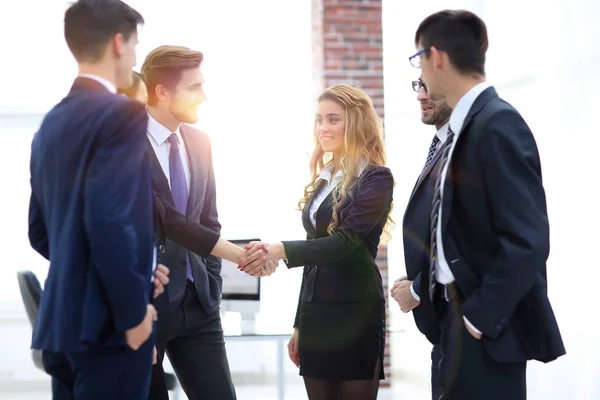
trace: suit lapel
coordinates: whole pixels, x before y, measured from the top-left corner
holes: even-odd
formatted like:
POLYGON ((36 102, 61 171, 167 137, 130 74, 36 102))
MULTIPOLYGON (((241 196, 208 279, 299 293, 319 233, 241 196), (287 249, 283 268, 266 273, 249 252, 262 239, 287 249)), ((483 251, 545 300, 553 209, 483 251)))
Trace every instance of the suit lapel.
POLYGON ((188 159, 190 175, 190 187, 187 208, 186 213, 188 217, 191 216, 192 210, 199 200, 198 198, 199 188, 198 186, 201 181, 200 161, 196 151, 191 150, 196 145, 193 135, 188 135, 183 123, 180 127, 180 132, 184 142, 188 159))
POLYGON ((315 227, 313 227, 310 217, 310 208, 314 200, 315 195, 320 191, 325 181, 321 180, 315 189, 315 190, 303 208, 302 215, 302 219, 303 225, 309 237, 313 238, 317 237, 317 233, 315 227))
POLYGON ((327 236, 327 229, 332 218, 333 206, 333 200, 332 190, 326 197, 320 205, 316 211, 316 215, 315 219, 316 221, 316 231, 317 237, 327 236))
POLYGON ((408 202, 410 204, 415 194, 420 187, 424 180, 433 169, 437 163, 440 157, 442 152, 438 150, 443 146, 439 146, 439 148, 434 155, 434 156, 428 166, 421 173, 414 187, 408 202))
POLYGON ((453 178, 452 158, 456 153, 456 149, 460 140, 465 137, 465 132, 469 127, 472 122, 475 115, 479 113, 486 103, 492 98, 497 97, 497 93, 493 87, 489 87, 479 95, 471 107, 464 121, 460 131, 455 140, 456 142, 454 150, 449 161, 448 168, 445 181, 444 181, 442 209, 447 211, 442 212, 442 220, 441 224, 442 232, 446 231, 452 205, 453 195, 453 178))
POLYGON ((166 198, 172 205, 174 202, 171 192, 169 183, 163 171, 159 161, 150 142, 150 138, 147 138, 147 150, 151 164, 152 178, 154 189, 158 191, 162 197, 166 198))

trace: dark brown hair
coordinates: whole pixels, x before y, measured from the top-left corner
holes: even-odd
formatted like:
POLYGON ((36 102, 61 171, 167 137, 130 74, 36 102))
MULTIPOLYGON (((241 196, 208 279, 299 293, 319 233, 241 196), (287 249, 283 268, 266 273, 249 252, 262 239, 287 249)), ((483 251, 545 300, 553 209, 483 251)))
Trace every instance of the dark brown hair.
POLYGON ((64 35, 70 51, 78 62, 99 62, 102 58, 109 42, 116 34, 122 34, 125 40, 129 40, 130 36, 137 32, 138 25, 144 24, 144 20, 141 14, 120 0, 78 0, 71 5, 64 14, 64 35))
MULTIPOLYGON (((437 49, 448 54, 450 61, 459 72, 467 74, 485 75, 485 56, 488 46, 487 28, 483 20, 473 13, 465 10, 444 10, 431 15, 421 22, 416 32, 415 39, 415 45, 427 49, 433 46, 437 49)), ((429 52, 425 52, 424 57, 429 57, 429 52)))

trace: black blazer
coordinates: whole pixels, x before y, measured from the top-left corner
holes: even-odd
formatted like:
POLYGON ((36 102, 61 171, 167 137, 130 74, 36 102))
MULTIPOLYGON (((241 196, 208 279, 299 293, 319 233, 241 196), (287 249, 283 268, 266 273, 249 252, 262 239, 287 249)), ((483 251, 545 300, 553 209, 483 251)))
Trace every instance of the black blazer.
MULTIPOLYGON (((381 275, 375 261, 381 236, 392 202, 394 180, 390 170, 385 167, 372 165, 367 167, 359 177, 352 196, 342 208, 340 226, 333 236, 327 233, 327 228, 332 219, 333 202, 331 193, 317 210, 315 230, 308 215, 312 198, 304 205, 302 219, 307 235, 307 241, 283 241, 287 257, 288 268, 304 266, 304 271, 299 302, 346 302, 361 301, 374 298, 384 299, 381 275)), ((298 313, 294 325, 298 327, 298 313)))
POLYGON ((216 207, 216 191, 210 143, 208 136, 195 128, 182 124, 180 128, 181 134, 186 147, 191 175, 189 196, 186 219, 197 225, 184 224, 176 210, 170 190, 170 186, 148 139, 147 148, 152 167, 152 185, 156 192, 155 199, 157 205, 161 204, 164 211, 165 245, 159 247, 158 260, 170 269, 170 282, 166 291, 170 301, 177 301, 185 288, 186 276, 186 252, 190 249, 190 260, 195 280, 196 293, 206 313, 212 312, 218 307, 221 298, 222 280, 220 275, 221 267, 221 259, 209 254, 217 240, 221 228, 216 207), (200 238, 208 238, 208 242, 195 241, 200 238), (186 236, 191 233, 199 236, 186 236), (196 253, 195 250, 201 250, 201 254, 196 253), (164 207, 165 203, 171 207, 164 207), (211 235, 209 231, 216 233, 211 235))
MULTIPOLYGON (((438 344, 440 335, 439 320, 436 311, 430 302, 423 302, 421 290, 421 271, 429 269, 430 218, 432 207, 433 195, 436 178, 439 174, 441 165, 440 158, 442 153, 438 150, 428 167, 422 171, 414 187, 406 208, 403 220, 403 234, 404 254, 407 274, 407 278, 413 281, 413 289, 421 299, 421 303, 412 311, 417 327, 428 339, 433 344, 438 344)), ((427 292, 423 292, 427 296, 427 292)))
POLYGON ((142 322, 151 299, 152 285, 151 281, 154 244, 150 169, 145 146, 146 138, 147 114, 143 105, 124 96, 116 96, 95 80, 78 77, 67 96, 47 114, 33 140, 31 158, 31 195, 29 215, 29 237, 32 247, 51 262, 33 334, 33 348, 59 352, 77 352, 100 346, 126 346, 124 332, 142 322))
POLYGON ((533 359, 548 362, 566 353, 554 314, 547 295, 546 261, 549 253, 549 226, 538 150, 531 131, 518 112, 498 96, 493 88, 488 88, 475 101, 457 138, 444 189, 442 216, 443 251, 465 300, 460 309, 467 319, 483 333, 483 345, 490 356, 499 362, 513 362, 533 359))

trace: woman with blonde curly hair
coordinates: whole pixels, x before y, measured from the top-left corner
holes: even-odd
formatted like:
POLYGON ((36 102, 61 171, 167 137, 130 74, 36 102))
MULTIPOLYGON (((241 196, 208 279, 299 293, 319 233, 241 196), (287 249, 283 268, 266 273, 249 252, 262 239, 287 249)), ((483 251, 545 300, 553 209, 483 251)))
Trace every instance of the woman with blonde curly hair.
POLYGON ((386 162, 381 123, 370 98, 362 91, 349 85, 336 85, 325 90, 318 98, 314 132, 316 144, 310 163, 311 179, 298 206, 302 209, 302 221, 307 232, 307 240, 282 242, 273 244, 253 243, 249 246, 241 270, 253 275, 260 273, 260 268, 270 259, 285 260, 288 268, 303 267, 304 271, 298 307, 294 325, 295 330, 288 346, 290 358, 298 366, 304 379, 309 399, 314 400, 328 399, 363 400, 376 399, 380 380, 384 378, 383 357, 385 338, 385 302, 381 275, 375 260, 381 236, 388 235, 387 229, 392 223, 390 218, 394 180, 386 162), (256 249, 268 249, 268 256, 255 253, 256 249))

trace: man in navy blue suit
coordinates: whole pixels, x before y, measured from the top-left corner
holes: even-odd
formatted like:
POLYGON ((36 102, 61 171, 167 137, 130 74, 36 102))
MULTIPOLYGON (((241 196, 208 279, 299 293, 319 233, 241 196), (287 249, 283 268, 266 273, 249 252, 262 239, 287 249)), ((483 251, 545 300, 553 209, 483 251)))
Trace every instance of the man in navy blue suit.
POLYGON ((32 247, 51 262, 33 335, 33 348, 43 350, 45 368, 53 378, 54 399, 146 399, 148 395, 154 344, 153 323, 158 317, 151 303, 155 257, 150 166, 146 150, 147 112, 142 104, 116 94, 116 87, 131 86, 132 70, 136 60, 137 28, 144 20, 139 13, 119 0, 78 0, 66 12, 64 22, 66 41, 79 66, 79 75, 67 96, 46 115, 32 143, 29 236, 32 247))
POLYGON ((431 101, 446 101, 453 110, 449 120, 447 137, 442 146, 439 172, 434 183, 429 240, 430 263, 422 268, 420 308, 428 302, 438 316, 440 361, 438 369, 444 400, 523 400, 527 399, 526 368, 529 360, 549 362, 565 354, 564 344, 548 297, 546 262, 549 252, 549 224, 539 155, 533 134, 518 111, 502 99, 486 79, 485 64, 488 41, 487 28, 482 19, 467 10, 444 10, 433 14, 422 21, 415 34, 416 53, 409 57, 411 64, 420 69, 431 101))

